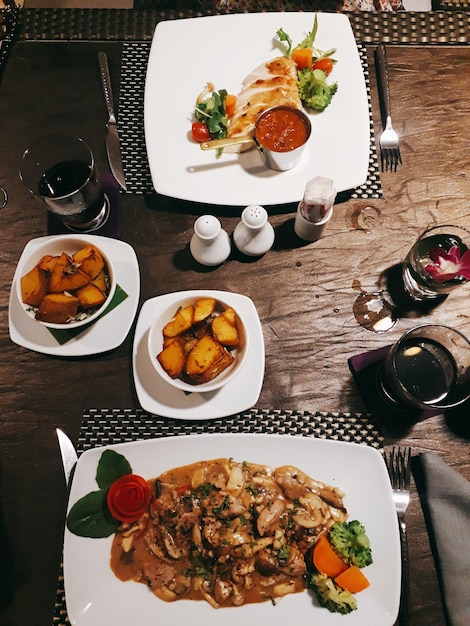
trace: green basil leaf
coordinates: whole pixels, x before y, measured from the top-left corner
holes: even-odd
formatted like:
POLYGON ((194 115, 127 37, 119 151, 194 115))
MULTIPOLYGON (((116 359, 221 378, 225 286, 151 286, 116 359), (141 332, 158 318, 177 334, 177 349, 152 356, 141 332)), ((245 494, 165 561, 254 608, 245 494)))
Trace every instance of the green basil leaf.
POLYGON ((72 507, 67 517, 67 528, 73 533, 81 537, 100 538, 108 537, 116 531, 120 523, 112 517, 108 510, 106 501, 107 491, 101 490, 89 493, 77 501, 72 507))
POLYGON ((130 465, 126 458, 112 450, 105 450, 102 454, 97 468, 96 481, 101 490, 108 490, 112 483, 122 476, 133 473, 130 465))

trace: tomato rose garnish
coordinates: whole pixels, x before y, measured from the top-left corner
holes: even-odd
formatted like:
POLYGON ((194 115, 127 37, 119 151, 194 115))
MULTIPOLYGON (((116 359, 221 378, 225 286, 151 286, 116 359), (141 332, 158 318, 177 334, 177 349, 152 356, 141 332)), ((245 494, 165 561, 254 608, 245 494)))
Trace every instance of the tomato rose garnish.
POLYGON ((139 519, 147 509, 150 501, 150 489, 148 484, 145 479, 140 476, 132 474, 122 476, 111 485, 107 495, 107 502, 110 513, 117 520, 123 522, 130 523, 139 519))

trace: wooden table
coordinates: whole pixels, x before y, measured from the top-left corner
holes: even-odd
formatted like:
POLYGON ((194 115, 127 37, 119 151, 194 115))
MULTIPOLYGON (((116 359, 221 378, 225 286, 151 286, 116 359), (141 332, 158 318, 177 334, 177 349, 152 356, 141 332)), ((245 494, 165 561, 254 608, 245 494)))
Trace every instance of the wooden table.
MULTIPOLYGON (((408 312, 388 334, 375 334, 359 325, 353 313, 358 283, 365 292, 376 290, 382 273, 402 260, 419 232, 432 223, 458 223, 470 226, 468 162, 469 76, 470 49, 466 46, 392 46, 388 48, 394 124, 400 136, 404 165, 395 173, 382 174, 383 200, 350 200, 336 206, 325 236, 316 243, 293 247, 291 206, 270 216, 277 235, 275 247, 262 258, 249 263, 236 255, 216 270, 200 270, 192 263, 187 247, 200 208, 163 198, 121 195, 122 238, 136 249, 141 273, 141 303, 153 296, 180 289, 211 288, 242 292, 254 300, 262 322, 266 351, 266 375, 257 408, 363 412, 367 410, 348 369, 348 357, 389 344, 418 322, 445 323, 470 335, 467 286, 457 291, 438 307, 425 313, 408 312)), ((1 242, 1 348, 0 493, 3 516, 0 541, 2 547, 0 593, 2 600, 0 623, 11 626, 43 626, 51 623, 67 496, 54 428, 61 427, 76 441, 84 409, 92 407, 138 407, 131 366, 132 332, 118 349, 98 356, 75 359, 49 357, 14 345, 8 336, 8 299, 15 266, 27 241, 46 234, 45 212, 17 178, 21 155, 33 136, 56 130, 73 132, 89 140, 102 172, 108 172, 104 143, 105 112, 97 66, 97 51, 103 49, 108 53, 114 86, 119 82, 121 42, 26 42, 14 44, 0 84, 0 183, 8 189, 9 203, 0 213, 1 242)), ((413 622, 416 626, 442 625, 444 621, 436 573, 418 495, 413 482, 409 519, 412 584, 413 622)), ((398 442, 413 446, 413 455, 430 449, 470 480, 468 407, 451 423, 443 416, 433 417, 385 440, 386 445, 398 442)), ((368 47, 375 131, 379 134, 380 120, 373 59, 374 46, 368 47)), ((220 209, 219 216, 225 229, 232 233, 240 215, 220 209)))

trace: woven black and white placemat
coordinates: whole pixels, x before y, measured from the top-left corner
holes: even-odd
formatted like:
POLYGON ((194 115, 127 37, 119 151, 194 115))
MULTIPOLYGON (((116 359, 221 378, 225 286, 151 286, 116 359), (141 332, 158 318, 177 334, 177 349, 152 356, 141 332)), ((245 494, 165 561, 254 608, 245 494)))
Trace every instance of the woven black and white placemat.
POLYGON ((98 446, 162 437, 214 433, 271 433, 324 438, 369 445, 379 449, 383 443, 383 438, 375 425, 367 414, 359 413, 304 412, 289 410, 271 410, 251 409, 243 413, 223 418, 191 421, 170 419, 147 413, 139 409, 92 409, 84 413, 77 448, 79 452, 98 446))
POLYGON ((5 6, 0 2, 0 76, 10 48, 10 47, 15 38, 18 22, 20 7, 16 5, 9 5, 5 6))
MULTIPOLYGON (((145 144, 144 121, 144 98, 145 82, 149 52, 151 44, 147 42, 126 42, 123 46, 121 69, 121 78, 118 116, 121 144, 121 151, 127 188, 129 192, 140 194, 154 193, 148 162, 145 144)), ((368 176, 366 182, 354 190, 350 197, 357 199, 363 199, 382 198, 382 190, 376 149, 371 106, 369 77, 366 46, 358 44, 359 52, 364 73, 369 106, 370 142, 368 176)))
MULTIPOLYGON (((81 453, 90 448, 111 444, 162 437, 215 433, 243 433, 280 434, 328 439, 368 445, 377 448, 383 447, 383 438, 367 414, 359 413, 325 412, 304 412, 289 410, 270 410, 252 409, 240 414, 214 420, 186 421, 169 419, 147 413, 139 409, 89 409, 84 413, 76 450, 81 453)), ((70 626, 66 610, 63 571, 63 565, 61 562, 53 621, 53 626, 70 626)))

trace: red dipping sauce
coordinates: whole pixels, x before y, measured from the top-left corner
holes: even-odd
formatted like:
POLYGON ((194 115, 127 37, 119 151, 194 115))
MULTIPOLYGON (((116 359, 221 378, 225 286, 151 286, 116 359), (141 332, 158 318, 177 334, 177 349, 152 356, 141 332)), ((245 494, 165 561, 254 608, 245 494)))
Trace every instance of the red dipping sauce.
POLYGON ((260 116, 256 124, 256 138, 259 144, 271 151, 276 152, 288 152, 296 149, 305 144, 309 137, 310 133, 310 122, 303 112, 292 107, 277 107, 267 111, 260 116))

